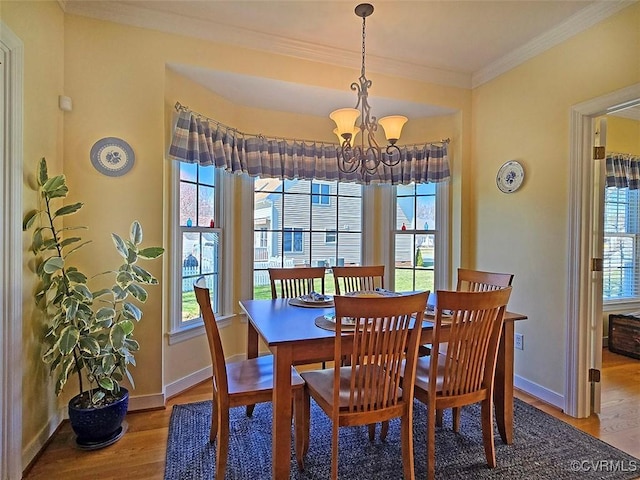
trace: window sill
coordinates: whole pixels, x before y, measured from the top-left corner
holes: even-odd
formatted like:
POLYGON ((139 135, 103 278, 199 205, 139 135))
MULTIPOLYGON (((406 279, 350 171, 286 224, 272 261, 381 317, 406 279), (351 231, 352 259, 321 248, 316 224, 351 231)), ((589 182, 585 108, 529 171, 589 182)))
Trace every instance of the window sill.
POLYGON ((624 311, 635 310, 640 309, 640 300, 636 299, 629 299, 627 300, 620 300, 604 302, 603 305, 603 312, 619 312, 624 311))
MULTIPOLYGON (((206 334, 204 324, 202 320, 198 320, 168 333, 168 344, 173 345, 206 334)), ((215 318, 219 329, 229 327, 233 322, 233 318, 237 315, 231 314, 233 315, 226 315, 215 318)))

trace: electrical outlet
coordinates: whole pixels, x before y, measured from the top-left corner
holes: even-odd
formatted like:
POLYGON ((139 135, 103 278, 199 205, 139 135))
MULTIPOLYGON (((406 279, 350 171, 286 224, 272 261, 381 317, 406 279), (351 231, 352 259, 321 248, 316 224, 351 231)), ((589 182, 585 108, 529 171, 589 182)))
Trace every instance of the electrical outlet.
POLYGON ((514 348, 520 350, 524 350, 524 338, 523 334, 518 333, 514 333, 514 348))

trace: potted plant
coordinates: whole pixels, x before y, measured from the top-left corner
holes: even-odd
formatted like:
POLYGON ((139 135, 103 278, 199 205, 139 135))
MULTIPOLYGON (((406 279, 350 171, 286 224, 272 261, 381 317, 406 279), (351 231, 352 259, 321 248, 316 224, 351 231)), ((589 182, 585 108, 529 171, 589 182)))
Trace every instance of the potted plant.
POLYGON ((148 295, 143 285, 158 284, 157 278, 137 264, 140 259, 156 259, 165 251, 160 247, 142 248, 143 232, 139 221, 132 222, 128 240, 114 233, 112 237, 116 250, 122 258, 122 264, 115 270, 95 275, 113 274, 115 283, 109 288, 90 290, 88 276, 72 265, 73 253, 91 242, 82 240, 77 231, 87 228, 60 223, 62 219, 79 211, 84 206, 81 202, 55 207, 54 204, 67 197, 68 189, 64 175, 48 177, 46 159, 40 160, 37 179, 42 208, 28 212, 24 217, 23 230, 33 229, 31 250, 36 257, 36 273, 40 281, 35 294, 36 302, 43 312, 47 323, 43 361, 50 366, 50 373, 56 377, 55 390, 59 396, 72 374, 76 374, 80 393, 69 401, 69 416, 80 447, 92 449, 111 444, 122 435, 122 422, 128 406, 128 390, 121 385, 125 378, 135 386, 127 366, 135 364, 134 353, 140 348, 133 335, 135 325, 142 318, 143 312, 136 303, 144 303, 148 295))

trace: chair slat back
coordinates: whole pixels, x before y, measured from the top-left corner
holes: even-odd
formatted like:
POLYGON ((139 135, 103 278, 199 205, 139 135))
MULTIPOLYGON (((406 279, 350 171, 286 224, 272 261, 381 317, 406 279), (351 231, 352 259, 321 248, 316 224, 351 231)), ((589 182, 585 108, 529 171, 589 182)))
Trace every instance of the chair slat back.
MULTIPOLYGON (((442 379, 442 395, 446 396, 470 394, 490 387, 493 381, 498 348, 506 306, 513 287, 505 287, 501 289, 479 292, 438 291, 434 335, 434 346, 438 352, 440 333, 443 321, 450 326, 446 350, 440 352, 440 356, 445 356, 444 368, 437 372, 438 362, 431 362, 430 377, 435 378, 438 373, 442 379)), ((436 382, 430 382, 430 387, 435 395, 436 382)))
POLYGON ((376 288, 384 288, 384 265, 377 265, 373 266, 354 266, 334 267, 332 268, 334 279, 335 289, 336 295, 357 291, 372 291, 376 288))
MULTIPOLYGON (((413 398, 413 386, 420 328, 413 328, 415 324, 421 326, 429 291, 405 296, 376 298, 349 296, 335 296, 336 324, 335 358, 344 358, 343 344, 340 340, 342 329, 341 318, 354 318, 355 326, 352 337, 351 352, 346 355, 350 362, 350 395, 348 403, 348 412, 359 413, 376 411, 396 407, 400 401, 413 398), (406 359, 404 387, 400 396, 402 359, 406 359)), ((334 382, 340 381, 340 362, 336 362, 334 369, 334 382)), ((334 406, 339 405, 339 388, 338 383, 334 385, 334 406)))
POLYGON ((293 268, 269 268, 272 298, 293 298, 308 294, 313 291, 324 294, 325 290, 325 267, 295 267, 293 268), (316 289, 316 279, 320 286, 319 290, 316 289))
POLYGON ((460 268, 458 270, 457 285, 456 290, 461 291, 468 291, 472 292, 481 291, 488 291, 511 286, 513 278, 513 274, 487 272, 460 268))
POLYGON ((194 284, 194 290, 196 299, 200 308, 207 336, 212 361, 213 371, 213 390, 214 398, 218 401, 222 398, 228 396, 228 381, 226 371, 226 363, 219 331, 211 304, 210 294, 209 289, 194 284))

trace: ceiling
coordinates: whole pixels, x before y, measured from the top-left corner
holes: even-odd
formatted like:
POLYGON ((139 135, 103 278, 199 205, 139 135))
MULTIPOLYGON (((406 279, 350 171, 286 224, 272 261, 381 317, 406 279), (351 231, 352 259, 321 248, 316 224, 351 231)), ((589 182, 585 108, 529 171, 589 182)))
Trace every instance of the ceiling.
MULTIPOLYGON (((366 55, 367 77, 373 81, 370 102, 377 116, 399 113, 412 117, 448 114, 448 109, 375 97, 375 72, 392 74, 425 81, 464 88, 474 88, 617 12, 635 1, 603 0, 562 1, 526 0, 415 1, 385 0, 373 2, 375 11, 366 21, 366 55)), ((358 0, 319 1, 311 0, 270 1, 110 0, 59 0, 65 12, 82 15, 214 41, 347 67, 360 69, 362 21, 353 11, 358 0)), ((325 116, 333 109, 355 104, 355 95, 346 84, 343 92, 182 65, 169 66, 233 102, 270 109, 325 116)))

